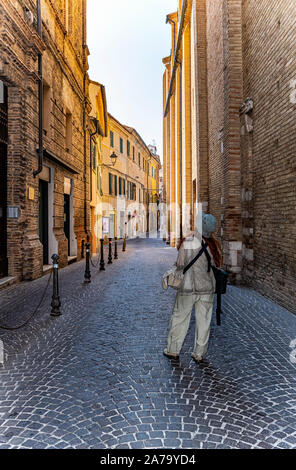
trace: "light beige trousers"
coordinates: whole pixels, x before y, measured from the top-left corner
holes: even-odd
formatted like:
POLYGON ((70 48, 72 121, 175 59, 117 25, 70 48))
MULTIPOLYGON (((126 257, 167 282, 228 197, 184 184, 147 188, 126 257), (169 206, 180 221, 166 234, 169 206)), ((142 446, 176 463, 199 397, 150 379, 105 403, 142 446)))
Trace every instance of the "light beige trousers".
POLYGON ((173 312, 170 322, 167 351, 174 354, 179 354, 188 331, 193 305, 195 308, 195 317, 196 321, 195 330, 195 341, 193 353, 199 356, 203 356, 207 353, 212 314, 214 294, 186 294, 182 294, 178 292, 176 296, 173 312))

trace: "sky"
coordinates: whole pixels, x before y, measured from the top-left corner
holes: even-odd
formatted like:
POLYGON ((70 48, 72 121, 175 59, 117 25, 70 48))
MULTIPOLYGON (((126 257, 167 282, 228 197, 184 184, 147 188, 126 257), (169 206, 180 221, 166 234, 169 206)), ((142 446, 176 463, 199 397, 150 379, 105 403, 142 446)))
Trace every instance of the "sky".
POLYGON ((162 156, 162 78, 164 69, 162 58, 170 55, 170 25, 166 23, 166 14, 176 11, 178 0, 87 0, 88 14, 88 35, 87 42, 90 50, 89 63, 89 72, 90 78, 103 84, 106 89, 108 111, 117 119, 124 124, 135 128, 144 140, 147 145, 155 140, 159 155, 162 156))

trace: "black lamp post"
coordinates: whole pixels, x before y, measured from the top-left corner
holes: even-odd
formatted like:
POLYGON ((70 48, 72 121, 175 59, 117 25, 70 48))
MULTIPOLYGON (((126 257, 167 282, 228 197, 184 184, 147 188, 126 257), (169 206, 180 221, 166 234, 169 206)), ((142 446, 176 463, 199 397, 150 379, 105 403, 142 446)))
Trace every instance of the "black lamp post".
POLYGON ((112 162, 112 166, 115 166, 118 156, 116 155, 114 151, 113 152, 110 156, 111 162, 112 162))

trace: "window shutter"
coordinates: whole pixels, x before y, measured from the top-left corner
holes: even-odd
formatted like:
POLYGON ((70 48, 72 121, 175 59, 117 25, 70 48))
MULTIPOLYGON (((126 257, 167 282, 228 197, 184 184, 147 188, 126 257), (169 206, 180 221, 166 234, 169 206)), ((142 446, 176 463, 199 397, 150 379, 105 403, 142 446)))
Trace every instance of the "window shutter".
POLYGON ((112 195, 112 188, 113 190, 112 185, 112 175, 113 174, 109 173, 109 194, 112 195))
POLYGON ((115 182, 114 187, 114 193, 116 197, 117 195, 117 175, 114 175, 114 184, 115 182))

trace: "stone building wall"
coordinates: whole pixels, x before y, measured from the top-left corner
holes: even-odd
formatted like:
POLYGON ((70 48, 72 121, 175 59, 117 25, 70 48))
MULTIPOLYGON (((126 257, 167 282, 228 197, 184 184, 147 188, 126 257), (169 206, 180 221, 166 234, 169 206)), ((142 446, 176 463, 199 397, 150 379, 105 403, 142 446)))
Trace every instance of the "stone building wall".
POLYGON ((114 217, 115 231, 114 235, 119 238, 124 235, 124 227, 130 237, 146 235, 149 225, 152 229, 152 218, 156 218, 155 211, 155 205, 149 206, 152 213, 148 215, 148 193, 150 202, 156 200, 155 195, 159 193, 159 171, 161 167, 159 157, 151 153, 148 147, 135 129, 121 123, 109 113, 108 115, 108 131, 107 136, 102 139, 102 169, 103 191, 103 216, 109 217, 110 219, 114 217), (117 193, 110 194, 109 187, 109 173, 113 178, 113 186, 115 175, 117 178, 117 193), (127 187, 128 183, 134 184, 136 188, 136 198, 132 200, 128 192, 127 187), (119 194, 119 178, 125 181, 125 194, 119 194), (116 163, 112 167, 110 156, 114 151, 117 156, 116 163), (156 175, 152 177, 151 166, 156 170, 156 175), (110 132, 113 132, 113 147, 111 144, 110 132), (130 150, 128 156, 127 145, 128 141, 130 145, 130 150), (120 146, 120 139, 122 139, 122 150, 120 146), (130 213, 132 220, 128 217, 130 213), (126 223, 126 228, 122 225, 126 223), (136 213, 135 217, 132 216, 136 213))
MULTIPOLYGON (((217 219, 217 234, 222 244, 224 266, 230 273, 232 283, 244 283, 253 287, 296 313, 294 285, 296 268, 295 253, 296 202, 295 183, 295 152, 296 66, 294 51, 296 29, 295 2, 291 0, 207 0, 179 1, 178 22, 181 17, 181 7, 187 5, 186 18, 190 15, 191 35, 186 47, 186 24, 182 33, 182 52, 178 58, 178 67, 182 66, 182 117, 183 203, 187 202, 185 191, 193 192, 191 211, 195 202, 201 203, 204 210, 213 213, 217 219), (185 80, 186 48, 191 54, 190 80, 185 80), (186 179, 186 165, 191 167, 192 179, 186 179), (185 160, 192 149, 191 156, 198 161, 185 160)), ((171 170, 167 164, 164 180, 164 193, 169 184, 171 170)), ((166 156, 170 154, 168 132, 165 144, 166 156)), ((168 97, 168 86, 164 90, 164 103, 168 97)), ((164 119, 165 127, 170 117, 169 112, 164 119)))
POLYGON ((276 300, 296 313, 295 289, 296 261, 296 167, 295 163, 296 101, 295 97, 296 71, 295 51, 296 29, 295 2, 291 0, 264 0, 260 2, 243 0, 243 17, 242 21, 244 66, 243 70, 244 86, 244 99, 250 97, 253 101, 253 109, 247 109, 241 114, 246 124, 242 128, 241 145, 242 157, 245 161, 242 175, 243 181, 242 188, 244 240, 244 280, 266 295, 276 300), (247 124, 251 126, 248 133, 247 124))
POLYGON ((86 237, 89 226, 89 218, 87 213, 89 194, 89 169, 87 165, 89 158, 89 136, 84 134, 83 125, 84 120, 83 113, 85 108, 86 122, 89 109, 88 97, 87 52, 85 41, 85 29, 86 1, 46 0, 41 2, 43 26, 42 39, 38 36, 36 24, 36 2, 29 0, 2 1, 0 7, 0 79, 8 88, 8 104, 7 205, 20 208, 19 218, 7 220, 7 237, 8 275, 21 279, 33 279, 43 274, 43 247, 39 238, 39 180, 48 180, 48 230, 49 234, 48 263, 54 250, 59 253, 61 266, 68 264, 68 244, 64 231, 64 199, 65 177, 71 180, 71 255, 80 257, 81 240, 86 237), (34 178, 33 173, 38 167, 38 53, 42 53, 43 58, 44 110, 44 170, 34 178), (72 134, 71 147, 67 149, 67 132, 72 134))

